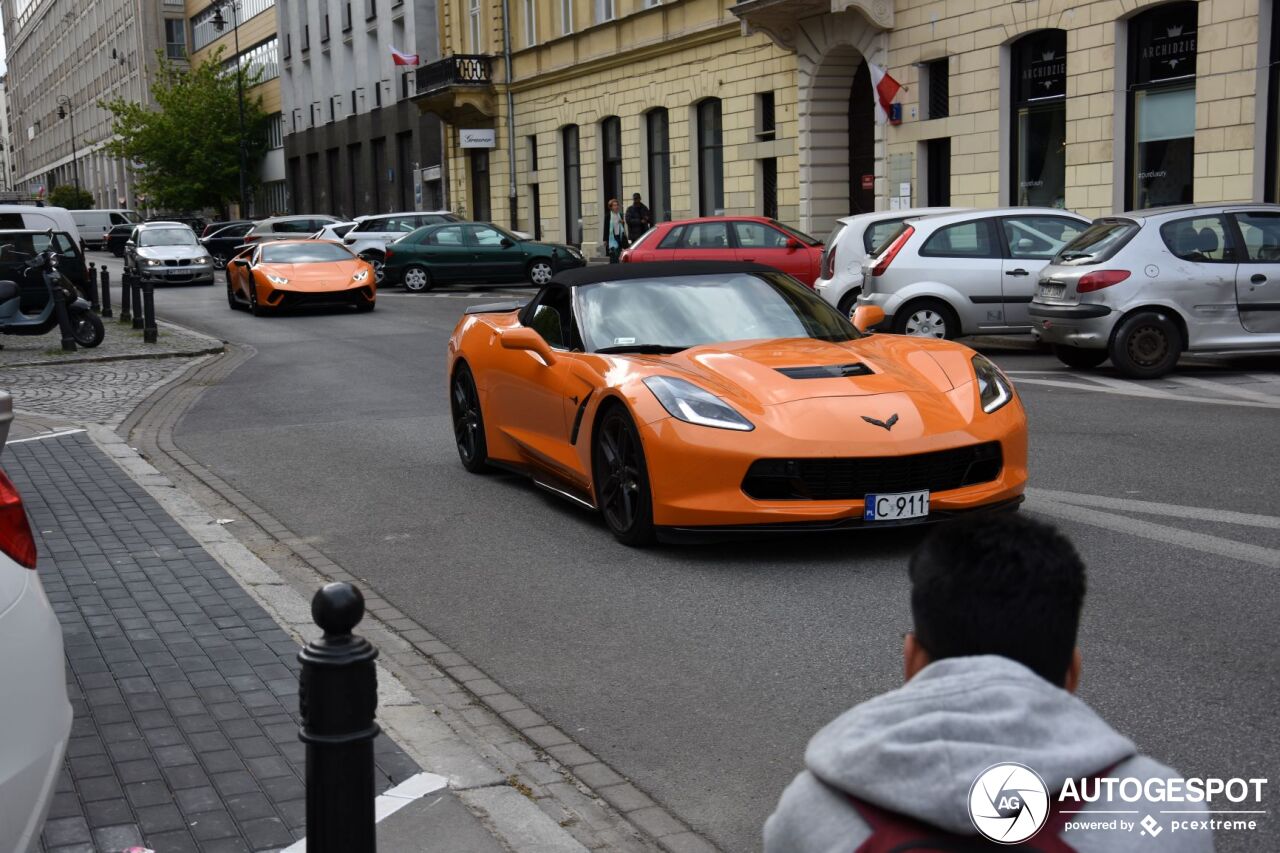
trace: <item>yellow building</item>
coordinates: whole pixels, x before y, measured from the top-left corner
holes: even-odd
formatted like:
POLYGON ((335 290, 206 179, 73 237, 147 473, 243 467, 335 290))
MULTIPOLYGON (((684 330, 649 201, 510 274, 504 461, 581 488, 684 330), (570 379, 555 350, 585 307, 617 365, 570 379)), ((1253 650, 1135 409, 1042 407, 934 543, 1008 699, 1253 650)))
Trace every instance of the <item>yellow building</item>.
MULTIPOLYGON (((258 190, 250 201, 250 210, 236 213, 260 218, 288 211, 286 191, 281 112, 280 71, 275 0, 213 0, 186 0, 186 39, 190 61, 197 65, 222 47, 224 61, 229 63, 237 60, 251 71, 261 69, 261 83, 244 93, 247 101, 261 97, 264 111, 271 117, 268 152, 260 169, 258 190)), ((169 53, 175 54, 175 32, 169 34, 169 53)))

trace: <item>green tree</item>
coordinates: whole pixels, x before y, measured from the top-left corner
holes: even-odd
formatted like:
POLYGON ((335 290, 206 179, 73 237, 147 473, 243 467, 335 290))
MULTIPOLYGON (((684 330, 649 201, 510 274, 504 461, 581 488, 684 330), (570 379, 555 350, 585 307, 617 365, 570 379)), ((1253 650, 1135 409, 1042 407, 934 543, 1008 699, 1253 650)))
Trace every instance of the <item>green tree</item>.
POLYGON ((80 210, 93 208, 94 199, 91 193, 85 190, 77 188, 71 185, 60 185, 53 188, 48 197, 49 204, 56 207, 61 207, 71 210, 80 210))
POLYGON ((114 139, 107 147, 112 154, 138 164, 137 189, 156 207, 172 210, 224 209, 227 202, 240 197, 240 125, 236 78, 239 74, 245 96, 244 113, 247 183, 250 190, 258 184, 258 167, 267 149, 268 117, 263 109, 261 97, 250 98, 249 90, 260 81, 261 69, 250 73, 243 66, 233 71, 222 58, 221 48, 203 62, 192 67, 171 63, 161 55, 151 91, 158 108, 120 99, 100 102, 112 114, 114 139))

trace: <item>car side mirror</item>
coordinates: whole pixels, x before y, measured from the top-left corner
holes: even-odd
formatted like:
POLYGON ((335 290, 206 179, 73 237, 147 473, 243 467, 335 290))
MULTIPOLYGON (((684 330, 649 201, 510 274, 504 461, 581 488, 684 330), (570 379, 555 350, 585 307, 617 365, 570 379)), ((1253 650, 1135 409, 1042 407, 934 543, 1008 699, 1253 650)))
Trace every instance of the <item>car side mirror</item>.
POLYGON ((803 244, 799 241, 795 239, 789 239, 787 243, 787 249, 790 251, 795 251, 803 248, 803 244))
POLYGON ((504 237, 500 241, 500 245, 504 248, 510 248, 515 244, 509 239, 504 237))
POLYGON ((861 332, 865 333, 884 321, 886 317, 884 310, 880 306, 868 305, 863 305, 856 308, 851 318, 853 325, 861 332))
POLYGON ((519 327, 506 330, 500 333, 500 341, 503 348, 507 349, 528 351, 538 355, 548 367, 556 362, 556 357, 550 346, 543 337, 533 329, 526 327, 519 327))

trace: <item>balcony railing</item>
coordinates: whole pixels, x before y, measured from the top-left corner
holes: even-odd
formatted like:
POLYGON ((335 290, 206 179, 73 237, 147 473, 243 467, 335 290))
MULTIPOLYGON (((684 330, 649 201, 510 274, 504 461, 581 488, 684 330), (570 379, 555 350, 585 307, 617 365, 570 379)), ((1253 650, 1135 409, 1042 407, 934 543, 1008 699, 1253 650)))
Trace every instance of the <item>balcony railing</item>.
POLYGON ((491 66, 491 57, 486 55, 473 55, 455 54, 419 68, 416 73, 416 89, 419 96, 455 86, 488 86, 492 85, 491 66))

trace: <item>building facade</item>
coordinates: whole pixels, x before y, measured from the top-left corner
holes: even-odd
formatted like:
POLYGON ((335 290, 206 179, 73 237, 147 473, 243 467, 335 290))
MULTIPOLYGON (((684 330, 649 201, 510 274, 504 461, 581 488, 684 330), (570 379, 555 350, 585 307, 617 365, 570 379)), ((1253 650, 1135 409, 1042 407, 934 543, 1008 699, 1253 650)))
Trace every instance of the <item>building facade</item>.
POLYGON ((249 201, 250 210, 236 213, 242 216, 265 217, 286 212, 288 208, 284 158, 277 9, 275 0, 212 0, 185 0, 185 20, 166 19, 167 49, 171 59, 187 53, 192 63, 204 62, 219 50, 228 67, 237 62, 250 74, 260 73, 259 83, 244 93, 247 100, 261 99, 263 109, 270 118, 267 153, 259 169, 257 189, 249 201))
POLYGON ((165 19, 182 16, 182 0, 2 0, 6 44, 7 86, 10 105, 13 189, 35 195, 48 192, 56 185, 77 183, 93 194, 97 207, 140 206, 127 164, 102 150, 111 137, 111 115, 96 104, 117 97, 146 103, 149 99, 148 81, 156 62, 157 51, 166 50, 165 19))
POLYGON ((12 161, 12 142, 9 131, 9 111, 6 79, 0 76, 0 191, 11 191, 13 186, 12 161))
POLYGON ((415 69, 393 64, 392 47, 428 63, 439 54, 435 3, 409 0, 281 0, 279 7, 282 69, 281 82, 284 151, 291 212, 327 213, 343 217, 393 211, 440 209, 445 205, 439 120, 413 106, 415 69))

